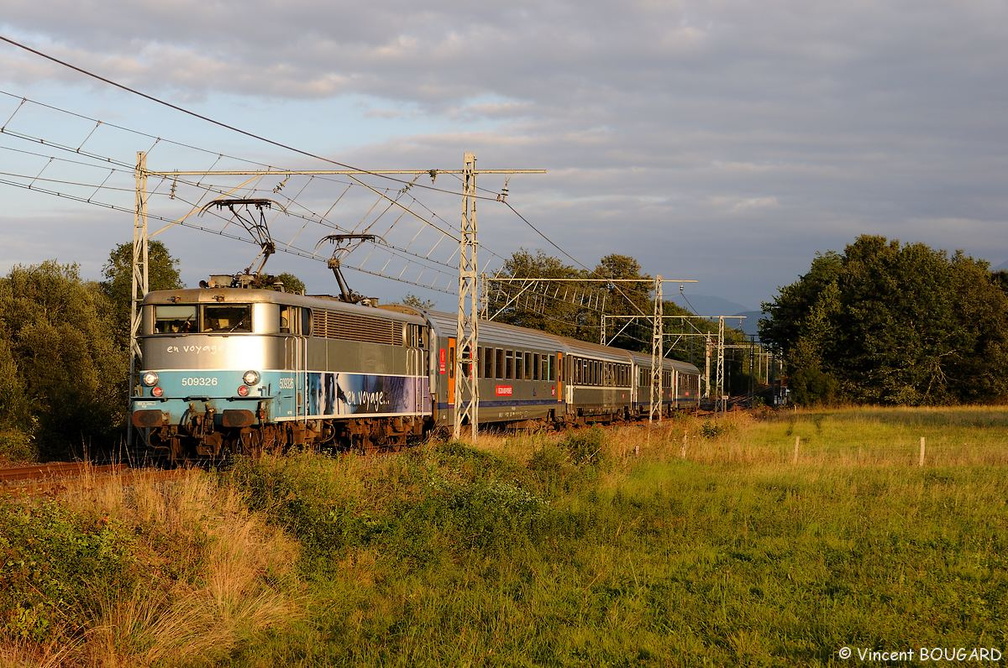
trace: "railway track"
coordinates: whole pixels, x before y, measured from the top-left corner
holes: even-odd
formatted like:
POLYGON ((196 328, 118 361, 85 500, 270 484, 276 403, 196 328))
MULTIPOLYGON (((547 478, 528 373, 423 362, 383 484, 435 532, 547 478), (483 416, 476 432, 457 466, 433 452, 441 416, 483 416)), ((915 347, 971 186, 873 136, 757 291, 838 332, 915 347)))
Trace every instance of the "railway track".
POLYGON ((8 485, 26 481, 49 480, 80 477, 85 474, 110 474, 123 469, 122 465, 112 465, 98 466, 85 462, 58 462, 53 463, 5 468, 0 469, 0 485, 8 485))
POLYGON ((68 485, 77 481, 90 481, 117 476, 122 479, 171 477, 179 474, 182 469, 169 470, 144 467, 134 467, 124 464, 114 464, 100 465, 87 462, 59 462, 53 463, 0 468, 0 496, 37 496, 57 493, 68 485))

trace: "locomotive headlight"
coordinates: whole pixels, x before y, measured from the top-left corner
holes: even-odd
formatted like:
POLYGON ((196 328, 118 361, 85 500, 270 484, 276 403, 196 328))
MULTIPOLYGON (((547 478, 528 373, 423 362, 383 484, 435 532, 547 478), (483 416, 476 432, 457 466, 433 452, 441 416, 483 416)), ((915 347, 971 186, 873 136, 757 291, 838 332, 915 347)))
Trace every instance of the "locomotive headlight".
POLYGON ((157 398, 161 397, 163 394, 163 390, 161 387, 155 386, 157 387, 152 388, 152 395, 157 398))
POLYGON ((158 383, 159 377, 157 373, 152 371, 147 371, 142 376, 142 382, 145 386, 149 387, 153 387, 158 383))
POLYGON ((242 397, 248 396, 249 392, 249 387, 246 385, 242 385, 237 388, 237 394, 242 397))
POLYGON ((260 380, 260 375, 257 371, 249 370, 244 373, 242 378, 244 383, 249 386, 257 384, 260 380))

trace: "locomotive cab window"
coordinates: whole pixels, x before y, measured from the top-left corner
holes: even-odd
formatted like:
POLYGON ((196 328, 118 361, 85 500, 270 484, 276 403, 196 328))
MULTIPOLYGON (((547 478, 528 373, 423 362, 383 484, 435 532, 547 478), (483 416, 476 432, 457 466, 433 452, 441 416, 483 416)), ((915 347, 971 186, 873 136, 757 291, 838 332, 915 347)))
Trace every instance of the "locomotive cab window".
POLYGON ((293 332, 292 328, 296 327, 295 308, 287 305, 281 305, 279 309, 279 332, 282 333, 288 334, 293 332))
POLYGON ((154 305, 154 322, 153 333, 158 334, 167 334, 186 333, 196 330, 197 316, 197 305, 154 305))
POLYGON ((418 324, 410 323, 406 323, 404 334, 406 346, 412 348, 425 348, 425 340, 423 328, 418 324))
POLYGON ((203 306, 203 325, 201 331, 206 332, 221 333, 250 332, 252 323, 251 314, 251 306, 247 304, 209 304, 203 306))

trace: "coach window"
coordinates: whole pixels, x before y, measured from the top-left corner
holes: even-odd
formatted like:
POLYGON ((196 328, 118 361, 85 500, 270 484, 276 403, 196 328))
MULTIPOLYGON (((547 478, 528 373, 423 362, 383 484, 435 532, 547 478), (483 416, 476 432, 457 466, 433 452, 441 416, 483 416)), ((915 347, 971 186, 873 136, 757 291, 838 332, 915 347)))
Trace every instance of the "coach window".
POLYGON ((495 361, 494 378, 499 379, 503 379, 505 370, 504 350, 499 348, 495 348, 494 353, 495 361))
POLYGON ((505 350, 504 354, 505 358, 505 366, 504 379, 510 379, 514 378, 513 372, 514 366, 514 352, 510 350, 505 350))
POLYGON ((494 350, 491 348, 480 348, 480 358, 483 362, 483 371, 482 378, 494 378, 494 350))
POLYGON ((158 334, 167 334, 184 333, 196 330, 196 305, 154 305, 154 326, 153 333, 158 334))
POLYGON ((538 352, 533 355, 533 362, 532 366, 533 376, 533 380, 537 381, 541 379, 542 375, 542 356, 538 352))
POLYGON ((514 352, 515 364, 515 370, 514 379, 519 379, 519 380, 524 378, 524 355, 520 352, 514 352))

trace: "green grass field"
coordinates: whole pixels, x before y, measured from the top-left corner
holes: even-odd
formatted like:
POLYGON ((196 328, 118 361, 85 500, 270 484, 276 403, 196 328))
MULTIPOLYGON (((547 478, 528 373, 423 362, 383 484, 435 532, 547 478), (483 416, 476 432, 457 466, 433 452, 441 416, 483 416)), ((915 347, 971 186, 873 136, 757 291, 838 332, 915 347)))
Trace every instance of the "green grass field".
POLYGON ((0 612, 7 624, 0 663, 60 665, 68 656, 79 665, 833 665, 860 663, 857 652, 918 652, 920 648, 1008 648, 1008 409, 854 410, 680 418, 655 425, 554 435, 482 437, 477 444, 437 443, 394 455, 329 457, 310 454, 243 462, 218 477, 194 471, 183 482, 124 492, 97 481, 48 502, 8 502, 0 511, 2 558, 0 612), (69 546, 48 552, 28 540, 40 523, 69 546), (40 597, 32 573, 62 577, 67 583, 40 597), (108 622, 130 614, 126 632, 108 622), (199 644, 199 629, 218 640, 199 644))

